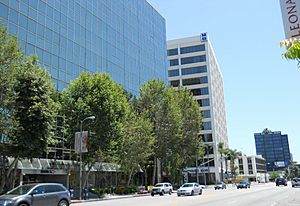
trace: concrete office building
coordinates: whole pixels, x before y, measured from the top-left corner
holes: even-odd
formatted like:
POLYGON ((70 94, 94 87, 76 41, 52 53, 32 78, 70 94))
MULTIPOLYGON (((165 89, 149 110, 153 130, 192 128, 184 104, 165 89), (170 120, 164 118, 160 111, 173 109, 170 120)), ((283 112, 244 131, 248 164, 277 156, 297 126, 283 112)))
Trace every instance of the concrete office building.
POLYGON ((268 182, 268 176, 266 168, 266 160, 260 155, 251 155, 253 156, 241 155, 235 162, 235 166, 237 167, 237 171, 238 177, 242 177, 244 180, 249 181, 254 181, 263 183, 264 182, 268 182))
MULTIPOLYGON (((161 79, 167 82, 166 39, 165 19, 145 0, 63 0, 0 0, 0 18, 4 26, 8 27, 9 33, 18 37, 20 44, 27 55, 37 53, 41 65, 49 71, 58 90, 62 90, 74 79, 84 71, 95 73, 105 72, 111 75, 113 80, 120 84, 128 91, 134 94, 138 94, 140 85, 151 79, 161 79)), ((62 181, 65 185, 73 166, 69 161, 58 162, 47 158, 31 162, 24 160, 18 165, 22 175, 26 175, 23 180, 29 182, 42 175, 43 180, 62 181)), ((103 169, 110 172, 114 169, 103 169)))
POLYGON ((255 133, 254 136, 255 137, 256 153, 258 155, 262 155, 262 157, 266 159, 267 171, 273 171, 282 170, 289 165, 291 160, 291 156, 289 146, 288 135, 284 134, 283 134, 279 131, 272 132, 272 131, 266 129, 261 133, 255 133))
POLYGON ((118 1, 80 0, 69 0, 65 1, 55 0, 0 0, 0 17, 4 25, 8 27, 10 33, 17 36, 21 44, 27 55, 36 53, 42 66, 46 67, 51 74, 54 82, 60 91, 65 87, 83 71, 100 72, 105 72, 111 75, 114 80, 119 83, 127 90, 135 94, 138 93, 140 85, 146 81, 152 79, 164 79, 167 83, 166 41, 165 20, 146 0, 122 0, 118 1))
MULTIPOLYGON (((221 179, 220 155, 218 151, 218 144, 222 142, 226 148, 228 146, 228 142, 226 118, 224 101, 223 80, 221 72, 217 62, 217 60, 210 42, 206 33, 196 36, 185 38, 170 40, 167 42, 169 66, 168 71, 168 76, 169 84, 176 88, 183 86, 190 90, 199 104, 199 112, 202 112, 204 119, 203 124, 203 128, 199 128, 199 137, 201 137, 207 146, 208 155, 206 155, 204 159, 198 161, 200 166, 198 169, 201 183, 213 183, 221 179)), ((190 173, 195 174, 195 167, 185 169, 190 173)))

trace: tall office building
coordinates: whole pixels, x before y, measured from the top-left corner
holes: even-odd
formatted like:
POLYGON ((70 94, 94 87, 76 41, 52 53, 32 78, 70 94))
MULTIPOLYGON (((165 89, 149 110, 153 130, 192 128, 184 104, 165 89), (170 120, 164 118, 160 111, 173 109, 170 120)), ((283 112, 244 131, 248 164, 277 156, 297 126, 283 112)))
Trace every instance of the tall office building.
MULTIPOLYGON (((219 180, 221 171, 220 155, 218 151, 218 144, 222 142, 226 148, 228 144, 227 128, 225 110, 224 100, 223 81, 221 72, 219 67, 212 47, 206 33, 200 35, 191 37, 172 40, 167 42, 169 66, 168 71, 169 84, 176 88, 183 86, 188 88, 193 94, 199 105, 199 112, 202 112, 204 119, 203 124, 203 128, 199 128, 199 135, 203 140, 207 146, 207 154, 203 160, 199 161, 200 168, 198 168, 199 173, 202 173, 201 183, 209 182, 213 183, 219 180), (205 176, 207 180, 203 180, 205 176)), ((186 169, 190 174, 196 169, 191 167, 186 169)))
POLYGON ((266 159, 267 172, 268 171, 275 171, 280 170, 289 165, 291 160, 291 156, 289 146, 288 135, 284 134, 280 134, 282 132, 278 131, 273 132, 266 129, 261 133, 255 133, 254 136, 255 137, 256 153, 258 155, 262 155, 262 157, 266 159))
POLYGON ((27 55, 36 53, 39 57, 40 62, 51 74, 54 82, 60 91, 65 87, 83 71, 99 72, 105 72, 111 75, 114 80, 119 83, 127 90, 135 94, 138 93, 140 85, 150 79, 158 78, 167 81, 166 42, 165 21, 161 15, 145 0, 63 0, 0 0, 0 17, 4 25, 8 26, 10 33, 17 36, 21 44, 27 55))

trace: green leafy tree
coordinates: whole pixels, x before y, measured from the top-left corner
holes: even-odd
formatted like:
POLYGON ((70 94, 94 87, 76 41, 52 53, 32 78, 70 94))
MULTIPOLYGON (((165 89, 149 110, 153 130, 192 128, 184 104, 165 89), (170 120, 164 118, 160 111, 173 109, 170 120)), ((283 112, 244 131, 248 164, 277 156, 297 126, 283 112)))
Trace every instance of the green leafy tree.
POLYGON ((287 40, 280 42, 280 46, 283 47, 285 46, 287 50, 283 53, 283 57, 287 59, 294 60, 296 60, 298 62, 298 66, 300 66, 300 41, 296 39, 290 39, 288 40, 287 40))
POLYGON ((140 170, 146 163, 149 157, 152 155, 153 151, 154 142, 155 140, 152 131, 152 123, 146 118, 145 114, 137 115, 132 108, 124 124, 124 133, 120 148, 118 151, 119 155, 119 162, 121 166, 122 171, 129 176, 128 177, 127 186, 129 186, 131 182, 132 178, 136 172, 140 170))
MULTIPOLYGON (((112 161, 118 148, 122 134, 124 119, 128 112, 128 103, 122 87, 113 81, 109 75, 105 74, 97 74, 83 73, 77 78, 63 91, 62 98, 62 113, 66 116, 67 134, 71 148, 74 144, 74 134, 80 130, 80 121, 87 117, 92 115, 96 117, 93 122, 84 122, 87 124, 83 125, 83 130, 90 130, 94 133, 89 140, 88 147, 88 152, 83 154, 83 162, 90 170, 95 162, 112 161)), ((86 182, 89 172, 85 177, 84 184, 86 182)))
POLYGON ((13 117, 17 125, 12 139, 17 144, 18 151, 16 156, 30 159, 40 157, 46 152, 47 145, 53 143, 53 137, 52 130, 57 109, 56 105, 53 99, 51 98, 54 92, 54 86, 49 74, 46 69, 42 69, 38 63, 36 55, 28 58, 24 65, 23 69, 17 76, 16 84, 14 89, 16 94, 13 117))
POLYGON ((223 182, 224 178, 223 163, 224 155, 226 155, 227 151, 228 150, 224 147, 224 143, 222 142, 221 141, 218 145, 218 152, 220 153, 221 157, 221 162, 220 160, 221 164, 221 179, 223 182))
POLYGON ((280 172, 274 171, 272 172, 271 173, 269 179, 272 181, 274 181, 280 176, 279 173, 280 172))
MULTIPOLYGON (((198 167, 198 162, 199 158, 205 154, 205 148, 203 143, 198 134, 202 125, 202 116, 199 110, 199 106, 197 102, 194 98, 192 94, 188 89, 184 88, 180 88, 177 92, 177 102, 179 106, 179 110, 181 114, 180 125, 181 123, 181 132, 180 141, 178 145, 177 151, 177 155, 179 156, 181 161, 181 165, 176 170, 179 171, 186 167, 193 165, 196 160, 196 167, 198 167)), ((178 181, 178 179, 174 180, 172 181, 178 181)), ((180 174, 180 179, 182 179, 181 176, 180 174)))
POLYGON ((8 35, 8 30, 0 25, 0 84, 0 143, 3 143, 5 139, 7 140, 11 133, 13 128, 13 123, 11 119, 14 100, 14 94, 13 87, 15 83, 16 79, 16 74, 17 74, 21 64, 23 61, 23 54, 18 44, 17 38, 8 35))

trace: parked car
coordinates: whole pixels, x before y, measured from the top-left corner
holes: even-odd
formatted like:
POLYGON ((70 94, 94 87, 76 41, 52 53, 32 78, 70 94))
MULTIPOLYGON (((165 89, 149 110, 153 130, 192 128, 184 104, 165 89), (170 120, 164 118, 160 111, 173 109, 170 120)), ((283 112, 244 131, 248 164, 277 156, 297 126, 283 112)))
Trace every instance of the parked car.
POLYGON ((191 195, 191 196, 195 194, 201 195, 202 194, 202 190, 199 184, 197 183, 186 183, 182 185, 177 191, 177 196, 186 195, 191 195))
POLYGON ((69 206, 71 202, 70 197, 70 193, 63 185, 54 183, 42 183, 38 184, 31 184, 19 186, 6 193, 5 195, 0 196, 0 206, 40 206, 44 205, 51 206, 69 206))
POLYGON ((157 184, 156 184, 154 188, 151 191, 151 196, 154 196, 155 194, 164 195, 165 193, 169 193, 171 196, 173 189, 173 188, 171 184, 169 183, 159 183, 157 184))
POLYGON ((214 188, 216 189, 214 190, 221 189, 226 189, 226 184, 223 182, 220 182, 216 183, 216 184, 214 188))
POLYGON ((250 183, 245 181, 242 182, 241 181, 238 185, 237 183, 237 189, 240 189, 245 188, 247 188, 245 189, 250 188, 250 183))
POLYGON ((199 185, 201 189, 205 189, 207 187, 204 185, 199 185))
POLYGON ((293 178, 292 181, 292 187, 296 187, 300 186, 300 178, 293 178))
POLYGON ((281 177, 280 177, 276 179, 276 186, 278 186, 282 185, 287 186, 287 180, 285 178, 281 177))

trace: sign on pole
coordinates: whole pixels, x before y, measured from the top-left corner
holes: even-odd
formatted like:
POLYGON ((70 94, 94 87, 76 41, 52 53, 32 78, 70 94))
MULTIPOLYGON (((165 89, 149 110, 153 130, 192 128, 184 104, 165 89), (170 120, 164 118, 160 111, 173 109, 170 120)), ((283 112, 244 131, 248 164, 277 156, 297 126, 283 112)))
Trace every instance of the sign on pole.
MULTIPOLYGON (((81 152, 82 153, 84 153, 88 152, 87 146, 88 142, 88 131, 83 131, 82 134, 81 152)), ((80 136, 80 132, 76 132, 75 135, 75 153, 80 153, 80 141, 81 137, 80 136)))
POLYGON ((280 0, 281 9, 282 13, 282 16, 284 27, 286 38, 287 39, 295 39, 293 38, 299 39, 300 37, 300 0, 280 0))

